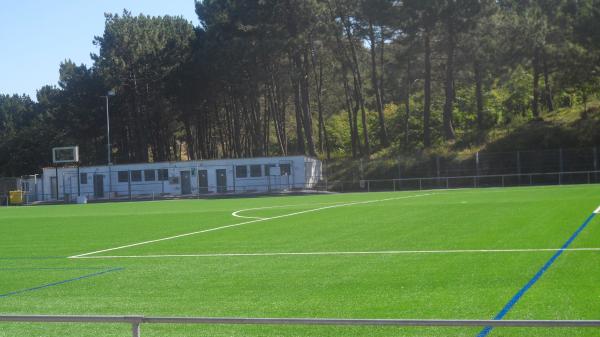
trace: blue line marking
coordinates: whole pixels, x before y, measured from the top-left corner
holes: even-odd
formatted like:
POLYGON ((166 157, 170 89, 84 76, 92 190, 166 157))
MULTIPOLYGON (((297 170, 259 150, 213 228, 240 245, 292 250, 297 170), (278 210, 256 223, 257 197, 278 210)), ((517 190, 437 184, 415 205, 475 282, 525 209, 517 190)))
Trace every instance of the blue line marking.
POLYGON ((85 275, 74 278, 69 279, 51 283, 26 289, 19 290, 3 294, 0 294, 0 298, 2 298, 20 294, 24 293, 38 290, 50 287, 64 284, 89 278, 113 272, 124 270, 124 268, 114 268, 99 272, 85 275))
MULTIPOLYGON (((596 215, 596 213, 592 213, 586 220, 577 230, 563 245, 542 267, 533 277, 530 281, 517 292, 503 308, 492 320, 502 320, 523 296, 543 275, 573 242, 578 236, 588 225, 596 215)), ((494 327, 487 326, 476 337, 487 337, 494 327)))

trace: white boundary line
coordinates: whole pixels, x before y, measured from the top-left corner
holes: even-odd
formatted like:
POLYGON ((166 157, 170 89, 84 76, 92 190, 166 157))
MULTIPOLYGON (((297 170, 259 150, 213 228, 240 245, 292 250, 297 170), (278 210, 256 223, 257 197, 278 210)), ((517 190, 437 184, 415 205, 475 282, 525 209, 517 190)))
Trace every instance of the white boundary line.
POLYGON ((234 224, 217 227, 204 230, 187 233, 158 239, 145 241, 96 251, 67 257, 72 259, 85 257, 91 255, 138 246, 180 238, 204 233, 211 232, 244 225, 254 223, 270 220, 288 217, 322 210, 340 207, 389 201, 428 196, 434 195, 434 193, 425 193, 427 194, 422 194, 399 197, 373 200, 353 202, 349 203, 331 205, 312 209, 295 212, 277 216, 252 220, 234 224))
POLYGON ((600 214, 600 206, 593 212, 596 214, 600 214))
MULTIPOLYGON (((445 250, 402 250, 380 251, 352 251, 330 252, 286 252, 264 253, 227 253, 205 254, 176 254, 154 255, 137 255, 115 256, 83 256, 78 258, 93 259, 115 259, 122 258, 126 259, 139 258, 164 258, 187 257, 264 257, 287 256, 325 256, 348 255, 415 255, 420 254, 424 255, 439 254, 481 253, 526 253, 549 252, 553 252, 561 250, 560 248, 543 248, 539 249, 481 249, 445 250)), ((589 251, 593 252, 600 251, 600 248, 570 248, 563 251, 589 251)))

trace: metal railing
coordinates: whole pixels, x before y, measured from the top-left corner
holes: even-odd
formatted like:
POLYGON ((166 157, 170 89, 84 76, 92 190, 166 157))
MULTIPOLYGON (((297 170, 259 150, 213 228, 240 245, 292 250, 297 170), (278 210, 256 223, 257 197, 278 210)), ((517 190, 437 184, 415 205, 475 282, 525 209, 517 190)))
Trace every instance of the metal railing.
POLYGON ((508 187, 529 186, 583 184, 591 184, 600 183, 600 171, 574 171, 572 172, 532 173, 520 174, 479 175, 467 176, 431 177, 413 178, 391 179, 376 179, 353 181, 327 181, 327 187, 328 191, 343 192, 364 191, 368 192, 377 191, 427 190, 432 189, 471 188, 500 187, 508 187))
MULTIPOLYGON (((600 184, 600 171, 584 171, 485 175, 437 177, 374 179, 367 180, 339 181, 330 180, 325 177, 310 177, 316 183, 261 184, 251 179, 243 185, 231 185, 221 188, 217 186, 209 185, 204 187, 192 186, 190 194, 181 195, 180 189, 176 191, 164 189, 157 184, 140 184, 130 185, 128 189, 120 188, 114 188, 112 193, 105 192, 100 195, 88 190, 87 186, 79 193, 90 201, 156 200, 184 198, 204 198, 277 193, 304 193, 309 191, 316 192, 360 192, 399 191, 445 189, 503 187, 538 186, 585 184, 600 184)), ((24 193, 24 204, 30 204, 35 201, 50 202, 75 202, 78 192, 69 190, 61 194, 57 200, 56 195, 40 194, 32 195, 28 193, 24 193)))
POLYGON ((208 185, 203 187, 193 186, 189 194, 181 194, 181 190, 163 189, 159 184, 146 184, 132 185, 131 188, 113 188, 111 192, 105 191, 98 193, 89 190, 88 186, 79 193, 75 190, 71 190, 61 191, 57 198, 57 194, 46 194, 26 192, 23 195, 23 204, 27 205, 38 202, 61 203, 72 203, 76 201, 78 194, 86 197, 88 201, 114 201, 137 200, 157 200, 187 198, 187 199, 196 198, 224 197, 235 195, 286 194, 298 192, 321 191, 325 190, 324 182, 316 183, 291 183, 286 183, 258 184, 258 183, 235 186, 231 185, 227 186, 208 185))
POLYGON ((595 171, 600 170, 600 147, 589 147, 587 148, 571 148, 502 152, 478 152, 466 157, 458 156, 452 153, 444 155, 430 154, 417 151, 393 157, 361 158, 352 159, 348 158, 337 158, 323 161, 323 168, 330 180, 342 180, 359 179, 366 180, 386 178, 409 178, 488 175, 542 173, 580 171, 595 171))
POLYGON ((157 317, 135 316, 74 316, 52 315, 0 315, 0 322, 56 323, 120 323, 131 324, 132 337, 141 337, 141 324, 194 324, 215 325, 219 324, 228 325, 316 325, 343 326, 385 326, 408 327, 521 327, 532 328, 536 327, 553 328, 600 328, 600 320, 463 320, 441 319, 342 319, 320 318, 248 318, 206 317, 157 317))

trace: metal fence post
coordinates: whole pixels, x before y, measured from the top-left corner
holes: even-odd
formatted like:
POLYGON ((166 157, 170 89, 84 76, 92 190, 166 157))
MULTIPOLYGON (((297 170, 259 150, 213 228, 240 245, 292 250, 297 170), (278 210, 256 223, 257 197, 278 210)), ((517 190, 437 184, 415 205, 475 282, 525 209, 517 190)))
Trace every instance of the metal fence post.
POLYGON ((139 322, 136 322, 132 323, 132 337, 140 337, 140 324, 139 322))
POLYGON ((475 161, 476 166, 475 168, 476 170, 476 174, 474 175, 478 176, 479 174, 479 152, 480 151, 476 152, 476 156, 475 161))
POLYGON ((82 196, 81 195, 81 179, 80 166, 78 162, 77 167, 77 174, 78 192, 78 197, 82 196))
POLYGON ((559 171, 560 173, 564 172, 563 154, 563 150, 561 147, 559 150, 559 162, 560 160, 559 167, 559 171))
POLYGON ((562 174, 560 171, 558 174, 558 184, 561 185, 562 185, 562 174))
POLYGON ((364 180, 364 175, 363 160, 361 157, 359 160, 359 176, 361 180, 364 180))
POLYGON ((598 171, 598 148, 594 146, 594 171, 598 171))
POLYGON ((131 201, 132 197, 131 182, 131 172, 129 169, 128 174, 128 190, 129 198, 131 201))
POLYGON ((62 196, 63 202, 66 201, 66 197, 65 199, 66 193, 66 187, 65 178, 65 174, 63 171, 62 176, 62 186, 63 194, 62 196))
POLYGON ((521 184, 521 168, 520 155, 520 151, 517 151, 516 156, 517 154, 517 164, 518 182, 519 187, 521 184))
MULTIPOLYGON (((108 196, 108 200, 111 200, 112 188, 112 175, 111 164, 109 164, 108 167, 108 177, 109 183, 108 196)), ((104 186, 104 183, 103 184, 104 186)))
POLYGON ((396 192, 396 180, 392 179, 393 183, 393 191, 396 192))

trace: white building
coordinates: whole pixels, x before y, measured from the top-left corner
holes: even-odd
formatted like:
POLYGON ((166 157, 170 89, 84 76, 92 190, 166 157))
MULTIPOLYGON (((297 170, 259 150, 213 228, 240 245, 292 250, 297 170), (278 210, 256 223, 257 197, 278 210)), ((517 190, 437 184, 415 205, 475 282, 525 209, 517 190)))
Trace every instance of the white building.
POLYGON ((83 167, 44 167, 42 176, 33 181, 27 180, 24 184, 28 201, 50 201, 59 200, 74 201, 77 196, 85 196, 90 200, 142 198, 169 197, 235 193, 257 193, 315 189, 322 177, 322 166, 319 160, 304 156, 288 156, 239 159, 207 160, 95 166, 83 167))

